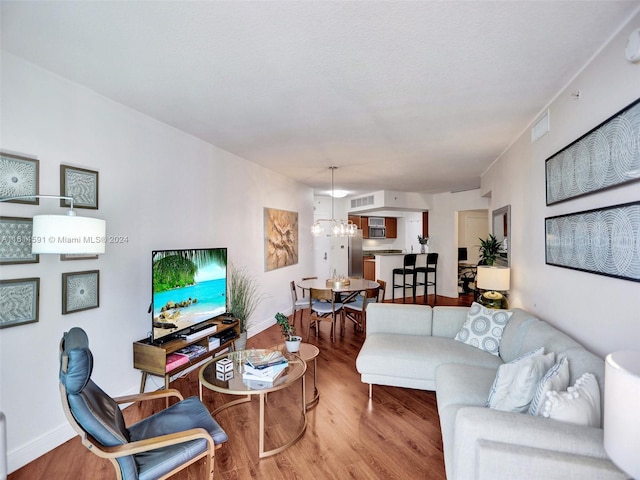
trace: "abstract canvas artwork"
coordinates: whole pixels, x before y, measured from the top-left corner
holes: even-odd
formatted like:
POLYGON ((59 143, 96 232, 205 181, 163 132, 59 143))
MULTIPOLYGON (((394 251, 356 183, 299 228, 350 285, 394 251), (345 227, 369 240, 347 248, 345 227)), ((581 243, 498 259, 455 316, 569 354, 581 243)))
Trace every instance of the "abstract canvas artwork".
POLYGON ((25 279, 4 280, 0 280, 0 328, 6 328, 36 322, 38 322, 39 312, 39 278, 23 278, 25 279))
POLYGON ((298 213, 290 211, 280 210, 272 208, 265 208, 264 213, 265 235, 265 270, 269 271, 298 263, 298 213))
POLYGON ((571 214, 545 218, 546 248, 546 263, 552 265, 624 279, 640 282, 640 202, 625 204, 571 214))
POLYGON ((546 160, 546 203, 550 205, 590 193, 640 179, 640 100, 637 100, 565 148, 546 160))
POLYGON ((99 270, 79 272, 67 273, 62 273, 62 313, 66 314, 99 307, 99 270))

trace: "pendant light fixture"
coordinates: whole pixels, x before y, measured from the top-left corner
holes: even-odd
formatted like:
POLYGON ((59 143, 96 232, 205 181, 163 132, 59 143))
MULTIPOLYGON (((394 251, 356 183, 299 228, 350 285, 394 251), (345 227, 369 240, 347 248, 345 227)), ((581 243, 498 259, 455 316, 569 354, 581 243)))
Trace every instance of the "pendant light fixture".
POLYGON ((74 202, 73 197, 53 195, 38 195, 25 195, 9 197, 1 197, 0 202, 40 198, 64 200, 69 202, 69 209, 65 215, 34 215, 32 222, 32 254, 105 254, 105 240, 106 224, 104 220, 94 218, 77 216, 74 210, 74 202))
POLYGON ((319 219, 312 225, 311 230, 312 236, 318 237, 324 235, 324 229, 320 222, 331 222, 331 235, 335 237, 354 237, 357 232, 357 226, 351 221, 346 222, 342 220, 339 221, 335 219, 334 210, 334 200, 335 196, 334 185, 334 172, 338 167, 334 166, 328 167, 331 171, 331 219, 319 219))

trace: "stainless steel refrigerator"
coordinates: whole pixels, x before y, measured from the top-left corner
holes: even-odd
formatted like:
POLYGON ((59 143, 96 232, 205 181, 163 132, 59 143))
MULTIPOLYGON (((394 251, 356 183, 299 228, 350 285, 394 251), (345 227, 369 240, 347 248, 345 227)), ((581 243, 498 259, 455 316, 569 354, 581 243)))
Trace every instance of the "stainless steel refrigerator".
POLYGON ((363 233, 361 229, 359 229, 354 237, 349 237, 348 250, 348 273, 349 277, 363 277, 363 233))

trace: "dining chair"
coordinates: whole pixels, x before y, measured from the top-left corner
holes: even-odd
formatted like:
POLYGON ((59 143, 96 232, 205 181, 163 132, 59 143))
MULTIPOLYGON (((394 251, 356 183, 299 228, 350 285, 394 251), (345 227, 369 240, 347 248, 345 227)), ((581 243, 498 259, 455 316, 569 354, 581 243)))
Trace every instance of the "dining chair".
POLYGON ((310 335, 311 324, 315 325, 316 337, 319 333, 319 325, 323 322, 331 322, 331 339, 335 342, 335 329, 337 314, 343 315, 343 304, 336 302, 334 292, 330 289, 321 289, 311 288, 309 300, 310 316, 307 332, 307 339, 310 335))
POLYGON ((300 311, 300 329, 303 325, 303 320, 304 310, 309 309, 309 300, 306 298, 298 298, 296 286, 295 281, 291 281, 290 284, 292 302, 293 326, 295 327, 296 322, 297 312, 300 311))
POLYGON ((434 289, 434 306, 436 305, 437 299, 437 266, 439 254, 437 253, 428 253, 426 257, 426 265, 423 267, 415 267, 415 282, 413 294, 414 303, 416 303, 416 292, 417 286, 424 286, 424 303, 428 304, 427 297, 428 299, 428 288, 432 286, 434 289), (418 275, 423 273, 424 277, 424 282, 418 281, 418 275), (434 279, 429 280, 431 274, 434 279))
POLYGON ((72 427, 80 437, 83 445, 99 457, 109 459, 115 468, 116 478, 120 480, 166 479, 195 462, 204 459, 206 474, 200 477, 213 480, 215 450, 228 440, 227 435, 212 417, 208 410, 197 397, 183 398, 179 391, 172 389, 113 398, 109 396, 92 381, 93 357, 85 331, 75 326, 64 334, 60 342, 60 357, 59 381, 63 411, 72 427), (126 425, 119 404, 148 400, 164 399, 176 397, 178 402, 131 425, 126 425))
POLYGON ((378 302, 380 303, 384 302, 386 293, 386 281, 379 279, 376 280, 380 287, 378 297, 378 302))
POLYGON ((368 304, 378 302, 381 288, 379 285, 378 287, 367 289, 363 292, 362 300, 358 300, 343 305, 343 315, 341 315, 341 335, 344 335, 345 323, 345 319, 352 320, 357 331, 366 332, 366 310, 368 304))

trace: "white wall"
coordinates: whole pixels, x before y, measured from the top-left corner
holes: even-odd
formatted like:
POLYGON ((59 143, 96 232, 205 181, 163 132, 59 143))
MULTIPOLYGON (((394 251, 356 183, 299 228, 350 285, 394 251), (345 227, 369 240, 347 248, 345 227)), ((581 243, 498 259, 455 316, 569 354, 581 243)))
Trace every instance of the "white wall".
POLYGON ((458 297, 458 291, 458 222, 458 211, 486 209, 488 205, 488 199, 480 197, 480 189, 468 191, 455 193, 445 193, 433 195, 433 207, 429 212, 429 221, 430 225, 429 232, 430 243, 429 252, 439 253, 437 270, 438 288, 437 294, 449 297, 458 297))
POLYGON ((530 142, 529 128, 482 178, 482 191, 491 194, 490 211, 511 203, 512 238, 510 245, 512 257, 510 304, 528 309, 573 336, 602 357, 613 350, 638 349, 640 329, 636 300, 640 294, 640 283, 545 265, 545 246, 544 219, 547 217, 640 200, 640 183, 630 184, 547 207, 545 197, 545 160, 633 101, 640 97, 640 64, 631 64, 625 60, 624 51, 629 32, 640 26, 640 14, 636 17, 616 36, 550 105, 551 131, 534 144, 530 142), (580 100, 573 100, 571 93, 580 90, 580 100))
MULTIPOLYGON (((127 244, 108 244, 106 253, 98 259, 62 263, 56 255, 41 255, 39 264, 2 266, 1 279, 40 277, 40 318, 38 323, 0 330, 0 410, 7 415, 9 467, 11 472, 73 436, 61 408, 58 390, 58 342, 63 332, 77 325, 87 330, 95 358, 94 380, 113 396, 137 392, 141 374, 132 367, 132 341, 146 337, 151 328, 149 318, 151 250, 164 248, 228 247, 229 260, 253 273, 267 297, 256 313, 253 333, 274 323, 273 316, 277 311, 290 312, 289 282, 312 270, 310 226, 312 222, 313 196, 312 190, 111 101, 3 52, 1 78, 1 150, 40 159, 40 194, 59 193, 59 164, 70 164, 99 171, 99 210, 78 210, 78 214, 106 219, 108 235, 128 236, 127 244), (272 207, 299 212, 300 257, 297 265, 264 273, 263 207, 272 207), (61 273, 91 269, 100 269, 100 308, 66 315, 61 315, 61 273)), ((1 215, 16 216, 63 212, 56 201, 42 199, 39 206, 0 203, 1 215)))

